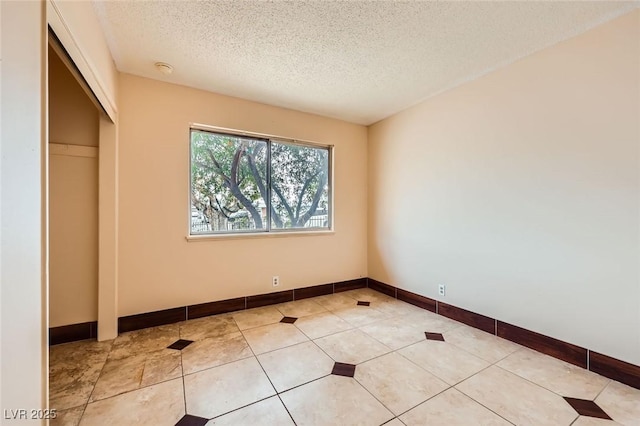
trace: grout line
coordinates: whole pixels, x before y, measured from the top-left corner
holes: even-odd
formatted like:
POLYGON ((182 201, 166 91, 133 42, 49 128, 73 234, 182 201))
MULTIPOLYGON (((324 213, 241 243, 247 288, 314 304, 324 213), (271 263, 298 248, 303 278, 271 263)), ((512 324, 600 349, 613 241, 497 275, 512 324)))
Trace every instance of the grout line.
POLYGON ((278 395, 276 394, 266 397, 262 398, 253 402, 233 409, 214 416, 207 419, 210 421, 214 419, 217 419, 224 416, 240 410, 249 407, 253 405, 274 397, 278 395))
MULTIPOLYGON (((446 389, 417 404, 416 406, 420 405, 440 394, 452 388, 456 389, 456 391, 460 392, 488 410, 511 423, 512 423, 499 414, 475 399, 456 388, 457 385, 481 373, 490 367, 494 366, 516 377, 524 380, 544 390, 548 391, 561 397, 563 396, 550 389, 548 389, 542 385, 534 382, 514 372, 508 370, 497 365, 501 360, 512 355, 514 353, 519 351, 520 349, 508 354, 499 360, 492 363, 489 361, 483 359, 484 361, 489 362, 488 366, 475 373, 468 377, 467 377, 453 385, 450 385, 433 373, 400 354, 399 351, 404 348, 424 341, 422 339, 418 341, 396 349, 388 348, 390 351, 377 356, 355 365, 363 364, 393 353, 396 353, 406 359, 413 364, 442 381, 449 387, 446 389)), ((295 421, 281 397, 280 394, 316 381, 328 376, 329 374, 301 384, 288 389, 282 392, 278 392, 266 371, 262 365, 258 357, 247 341, 243 331, 247 330, 239 330, 238 326, 239 333, 240 332, 253 356, 258 362, 260 366, 276 393, 268 397, 258 400, 246 405, 216 416, 215 418, 225 415, 265 400, 274 396, 277 396, 294 423, 295 425, 295 421)), ((377 341, 379 340, 360 329, 376 322, 387 321, 394 318, 398 318, 407 314, 403 314, 393 313, 387 318, 358 326, 355 326, 344 319, 342 320, 353 326, 352 330, 358 330, 377 341)), ((92 391, 87 401, 83 408, 82 417, 88 405, 88 401, 95 390, 96 385, 101 376, 108 361, 109 355, 113 349, 114 340, 110 344, 108 354, 96 381, 94 382, 92 391)), ((180 351, 180 358, 182 375, 181 375, 183 386, 183 396, 185 404, 185 414, 187 413, 186 398, 186 389, 184 367, 182 355, 182 351, 180 351)), ((143 387, 139 387, 135 389, 108 397, 103 399, 104 400, 116 397, 125 393, 131 392, 161 383, 163 383, 175 379, 170 379, 151 384, 143 387)), ((296 326, 296 328, 320 349, 324 353, 331 359, 333 359, 327 352, 305 333, 296 326)), ((210 367, 190 374, 195 374, 210 369, 242 360, 250 358, 250 356, 239 359, 222 364, 210 367)), ((377 400, 383 406, 388 409, 389 408, 374 396, 363 384, 353 377, 354 380, 377 400)), ((264 353, 265 354, 294 346, 300 344, 307 343, 305 342, 298 342, 298 343, 269 351, 264 353)), ((610 379, 593 400, 597 399, 602 392, 607 388, 612 381, 610 379)), ((316 340, 325 337, 349 330, 342 330, 331 334, 317 338, 316 340)), ((392 411, 396 419, 397 418, 414 408, 415 406, 396 416, 392 411)), ((181 328, 178 322, 178 337, 181 338, 181 328)), ((464 349, 452 343, 450 344, 461 350, 468 352, 464 349)), ((589 367, 589 352, 587 349, 587 364, 589 367)), ((465 325, 465 324, 452 319, 450 320, 460 324, 460 326, 465 325)), ((335 315, 334 311, 328 309, 322 313, 330 312, 335 315)), ((494 320, 496 329, 497 331, 497 320, 494 320)), ((145 352, 148 356, 148 354, 156 351, 145 352)), ((231 316, 234 322, 237 326, 235 319, 231 316)), ((403 302, 412 306, 416 306, 409 303, 403 302)), ((387 347, 382 341, 380 343, 387 347)), ((577 418, 571 423, 573 424, 577 419, 577 418)), ((247 300, 245 297, 245 305, 247 300)), ((512 343, 517 345, 517 343, 513 342, 512 343)), ((436 308, 438 306, 436 301, 436 308)), ((145 367, 146 365, 146 358, 145 360, 145 367)), ((231 334, 230 332, 225 335, 231 334)), ((475 327, 469 326, 469 327, 473 328, 475 327)), ((554 359, 558 358, 550 357, 554 359)), ((143 373, 144 371, 144 365, 143 367, 143 373)))
POLYGON ((601 389, 593 400, 595 403, 595 401, 609 386, 615 380, 607 378, 604 376, 602 376, 600 377, 604 377, 608 380, 607 384, 601 389))
POLYGON ((282 405, 285 409, 290 418, 294 425, 298 425, 297 424, 295 420, 290 412, 288 408, 282 399, 280 395, 280 393, 275 394, 280 401, 282 405))
POLYGON ((457 388, 458 385, 462 383, 483 372, 493 366, 497 366, 493 363, 479 371, 464 379, 452 386, 452 388, 459 392, 473 401, 479 405, 483 407, 497 416, 503 419, 514 426, 516 424, 502 415, 471 396, 467 394, 461 389, 457 388))
MULTIPOLYGON (((115 341, 115 339, 114 338, 109 347, 109 352, 108 350, 107 356, 98 376, 96 379, 95 383, 93 385, 91 392, 88 397, 86 405, 88 405, 95 390, 97 383, 102 375, 104 371, 104 369, 106 365, 109 360, 109 356, 113 348, 113 345, 115 341)), ((85 405, 85 409, 86 411, 86 407, 85 405)), ((84 416, 84 412, 83 410, 83 414, 84 416)))
MULTIPOLYGON (((257 355, 255 353, 247 341, 247 344, 257 362, 274 390, 275 394, 279 400, 294 424, 295 426, 296 423, 288 408, 284 403, 278 391, 275 387, 272 380, 269 376, 257 355)), ((255 401, 253 404, 261 401, 255 401)), ((243 336, 244 338, 244 333, 243 336)), ((245 340, 246 342, 246 337, 245 340)))
MULTIPOLYGON (((535 382, 530 379, 526 378, 515 372, 509 370, 499 365, 495 364, 493 366, 502 370, 521 379, 526 381, 535 386, 544 390, 552 393, 558 396, 563 399, 566 395, 563 395, 551 389, 546 387, 546 386, 535 382)), ((579 369, 580 367, 575 366, 579 369)), ((556 358, 550 357, 554 359, 556 358)), ((574 396, 574 398, 578 398, 576 397, 574 396)))
POLYGON ((186 391, 186 387, 184 369, 184 365, 182 353, 182 350, 180 350, 180 359, 182 375, 181 377, 182 381, 183 389, 184 409, 185 415, 188 415, 187 408, 186 391))

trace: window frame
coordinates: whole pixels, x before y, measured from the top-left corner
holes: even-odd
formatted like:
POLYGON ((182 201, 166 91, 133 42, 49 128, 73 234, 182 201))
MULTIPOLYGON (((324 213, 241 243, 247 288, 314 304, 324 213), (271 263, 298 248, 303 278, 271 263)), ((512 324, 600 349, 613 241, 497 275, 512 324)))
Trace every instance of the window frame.
POLYGON ((189 181, 187 227, 187 240, 200 240, 224 238, 244 238, 302 235, 325 235, 334 233, 334 192, 333 188, 334 180, 334 145, 273 135, 269 135, 213 126, 191 123, 188 130, 189 158, 188 177, 189 181), (266 208, 266 223, 263 229, 252 229, 202 232, 192 233, 192 218, 193 177, 192 173, 193 157, 192 135, 193 131, 204 132, 256 140, 267 143, 266 156, 267 167, 266 176, 266 191, 268 200, 265 200, 266 208), (328 171, 327 178, 327 227, 274 228, 271 219, 271 200, 272 196, 271 181, 271 147, 272 143, 305 147, 326 150, 328 171))

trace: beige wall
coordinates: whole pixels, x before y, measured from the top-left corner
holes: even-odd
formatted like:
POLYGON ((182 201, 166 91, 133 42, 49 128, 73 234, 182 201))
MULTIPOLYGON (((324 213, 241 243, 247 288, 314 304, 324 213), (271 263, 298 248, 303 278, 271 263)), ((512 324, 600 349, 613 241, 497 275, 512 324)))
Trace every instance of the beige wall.
POLYGON ((116 121, 117 113, 117 88, 118 72, 113 61, 106 39, 94 10, 91 1, 46 0, 47 12, 47 23, 51 27, 89 86, 112 121, 116 121))
POLYGON ((639 156, 640 134, 640 12, 636 11, 429 100, 372 126, 369 132, 369 276, 436 299, 439 282, 448 285, 444 301, 640 365, 640 215, 639 156))
POLYGON ((82 145, 93 147, 98 146, 98 111, 83 90, 52 49, 49 49, 49 140, 57 144, 72 145, 67 149, 56 149, 55 145, 50 147, 49 179, 50 191, 50 241, 49 326, 53 327, 97 320, 98 274, 98 167, 97 148, 77 148, 82 145))
POLYGON ((65 154, 61 155, 50 155, 50 287, 50 327, 65 325, 97 320, 98 265, 98 156, 89 157, 65 154))
POLYGON ((119 312, 120 316, 184 305, 271 292, 271 276, 280 275, 281 283, 277 291, 362 277, 367 275, 366 242, 366 186, 367 132, 365 127, 284 109, 264 105, 123 74, 119 83, 119 312), (197 123, 314 141, 335 145, 335 234, 324 236, 299 236, 186 242, 189 207, 189 123, 197 123))
POLYGON ((98 110, 73 76, 52 48, 49 47, 49 136, 50 142, 65 144, 91 146, 98 146, 98 110))
MULTIPOLYGON (((0 340, 0 410, 39 409, 47 406, 47 349, 46 190, 46 116, 46 41, 44 4, 37 2, 19 2, 1 1, 0 6, 1 73, 0 86, 0 286, 0 340)), ((39 420, 7 422, 10 423, 45 423, 39 420)))

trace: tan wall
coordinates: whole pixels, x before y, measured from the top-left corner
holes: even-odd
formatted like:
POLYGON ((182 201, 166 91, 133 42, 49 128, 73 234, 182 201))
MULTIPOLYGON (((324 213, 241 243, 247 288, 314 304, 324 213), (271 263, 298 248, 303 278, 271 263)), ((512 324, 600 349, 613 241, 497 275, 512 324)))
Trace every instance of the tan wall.
POLYGON ((98 145, 98 111, 71 74, 53 51, 49 48, 50 141, 59 144, 73 145, 67 150, 57 150, 52 145, 49 165, 50 205, 50 327, 97 320, 98 268, 98 169, 97 148, 79 149, 75 147, 81 145, 94 147, 98 145))
POLYGON ((49 79, 50 83, 49 92, 50 115, 49 124, 49 142, 75 145, 98 146, 98 113, 97 109, 51 47, 49 47, 49 79))
POLYGON ((129 75, 121 75, 119 86, 119 312, 120 316, 184 305, 271 292, 271 276, 280 275, 281 283, 277 290, 321 284, 366 276, 366 183, 367 132, 365 127, 325 118, 241 100, 129 75), (326 236, 300 236, 186 242, 189 207, 189 123, 197 123, 314 141, 335 145, 335 234, 326 236))
MULTIPOLYGON (((32 409, 47 408, 47 392, 48 362, 46 302, 47 298, 46 245, 46 174, 42 164, 46 162, 46 62, 46 34, 44 6, 43 2, 17 2, 1 1, 0 6, 0 38, 1 42, 0 65, 0 269, 0 348, 0 407, 3 411, 18 408, 32 409)), ((44 424, 44 421, 30 420, 29 424, 44 424)), ((2 424, 27 422, 14 422, 2 420, 2 424)))
POLYGON ((89 86, 111 119, 115 122, 117 114, 117 88, 118 72, 116 68, 104 34, 91 1, 47 0, 47 23, 51 27, 89 86))
POLYGON ((447 284, 446 302, 629 361, 640 365, 640 214, 639 157, 640 135, 640 12, 634 12, 427 101, 372 126, 369 132, 369 221, 368 262, 370 277, 437 299, 437 284, 447 284))

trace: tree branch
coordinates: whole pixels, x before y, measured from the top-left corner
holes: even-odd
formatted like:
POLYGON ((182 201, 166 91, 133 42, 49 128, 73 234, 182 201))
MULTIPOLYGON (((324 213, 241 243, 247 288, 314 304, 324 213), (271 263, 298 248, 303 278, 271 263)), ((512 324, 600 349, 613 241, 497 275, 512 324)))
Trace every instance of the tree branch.
POLYGON ((318 187, 315 194, 311 205, 308 211, 300 218, 299 223, 302 227, 311 218, 316 211, 327 180, 327 176, 324 170, 323 170, 319 177, 318 187))

